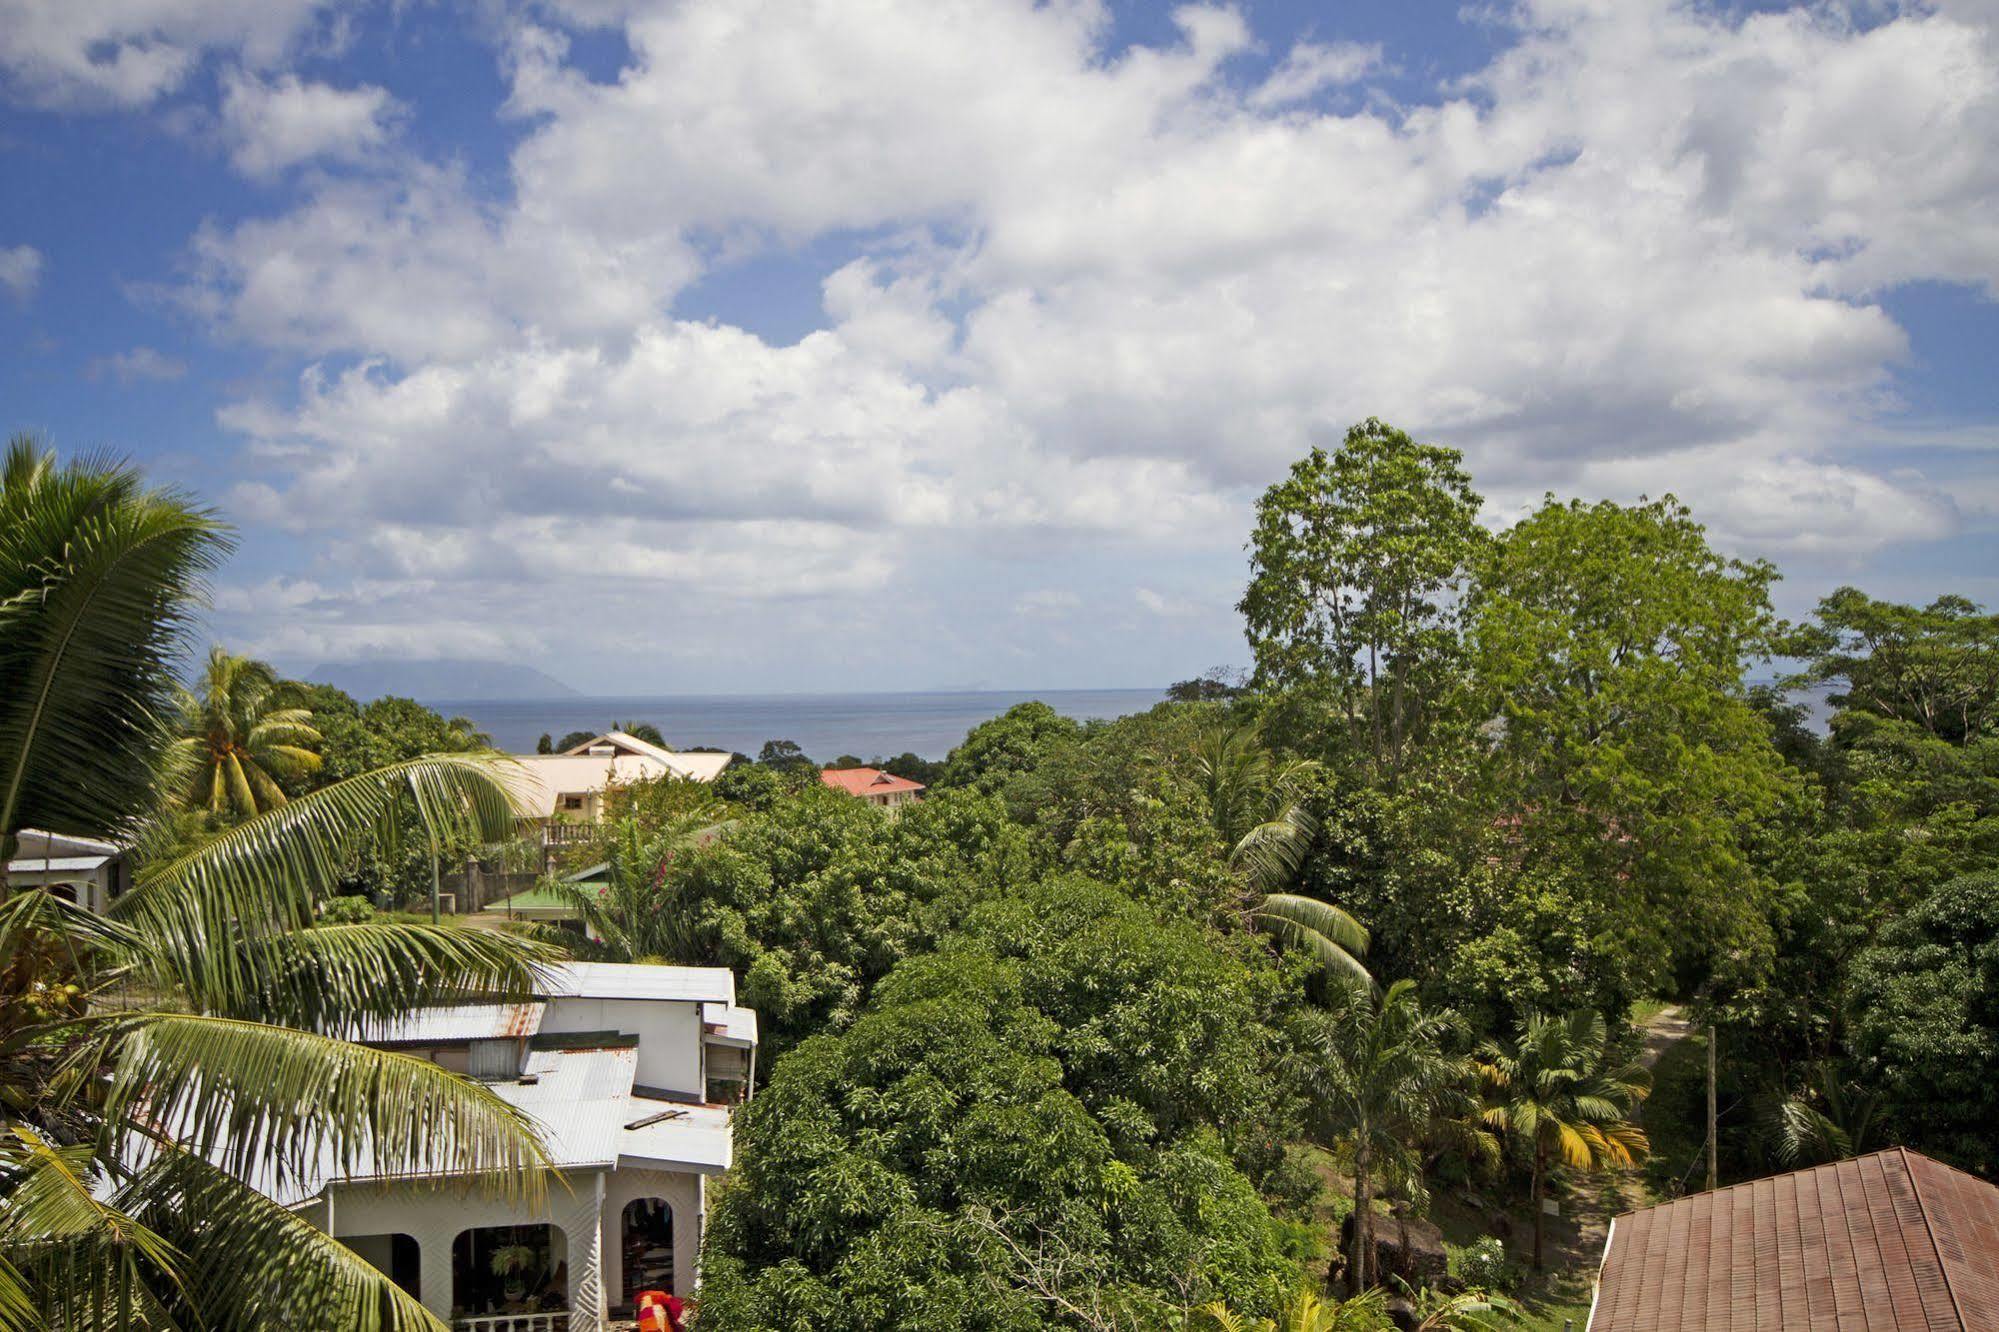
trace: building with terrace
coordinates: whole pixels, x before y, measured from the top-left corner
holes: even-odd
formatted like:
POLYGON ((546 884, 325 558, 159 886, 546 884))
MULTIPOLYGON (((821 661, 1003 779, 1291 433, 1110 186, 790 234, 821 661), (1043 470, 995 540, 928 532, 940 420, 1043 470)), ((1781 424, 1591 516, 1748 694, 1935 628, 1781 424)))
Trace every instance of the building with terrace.
POLYGON ((568 962, 552 968, 532 1001, 425 1009, 346 1034, 366 1044, 410 1052, 481 1081, 532 1119, 560 1176, 537 1205, 503 1196, 437 1170, 385 1176, 326 1163, 303 1177, 252 1181, 275 1200, 299 1211, 367 1259, 460 1332, 587 1332, 629 1324, 638 1292, 659 1289, 686 1297, 694 1288, 708 1180, 731 1165, 731 1107, 749 1094, 755 1068, 757 1014, 735 1004, 734 977, 728 969, 568 962))

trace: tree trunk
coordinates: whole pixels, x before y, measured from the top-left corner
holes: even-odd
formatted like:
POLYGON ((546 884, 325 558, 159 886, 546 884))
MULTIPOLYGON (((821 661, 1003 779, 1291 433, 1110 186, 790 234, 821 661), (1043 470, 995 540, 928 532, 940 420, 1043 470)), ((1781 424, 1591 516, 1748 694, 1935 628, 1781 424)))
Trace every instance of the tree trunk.
POLYGON ((1366 1151, 1355 1154, 1354 1229, 1348 1272, 1349 1297, 1357 1296, 1369 1287, 1372 1251, 1371 1232, 1372 1193, 1369 1162, 1366 1151))
POLYGON ((1544 1222, 1542 1207, 1545 1167, 1545 1148, 1537 1142, 1535 1148, 1532 1171, 1531 1204, 1533 1211, 1533 1265, 1537 1271, 1545 1268, 1543 1246, 1544 1222))

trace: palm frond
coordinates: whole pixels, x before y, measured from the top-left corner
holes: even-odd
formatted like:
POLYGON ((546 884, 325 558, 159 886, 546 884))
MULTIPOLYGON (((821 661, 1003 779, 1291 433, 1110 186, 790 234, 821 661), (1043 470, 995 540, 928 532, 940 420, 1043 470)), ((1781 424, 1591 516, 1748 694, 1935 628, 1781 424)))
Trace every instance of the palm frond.
POLYGON ((0 503, 0 840, 26 826, 86 836, 119 832, 154 801, 154 766, 169 741, 176 685, 174 679, 201 586, 229 548, 225 530, 213 515, 166 491, 145 489, 131 468, 87 462, 58 468, 19 444, 11 448, 0 503))
POLYGON ((1256 888, 1274 893, 1295 881, 1307 858, 1318 829, 1317 819, 1302 805, 1290 804, 1270 819, 1253 827, 1241 837, 1232 850, 1231 860, 1256 888))
POLYGON ((446 1173, 480 1175, 504 1193, 538 1196, 547 1159, 530 1120, 490 1090, 421 1058, 277 1026, 197 1014, 144 1013, 105 1020, 104 1035, 112 1066, 104 1113, 112 1124, 141 1124, 243 1178, 264 1178, 286 1186, 329 1172, 350 1175, 446 1173))
POLYGON ((257 991, 256 952, 239 947, 240 941, 311 927, 316 904, 328 896, 361 848, 396 838, 400 812, 412 812, 433 840, 501 841, 513 833, 518 770, 503 760, 473 753, 422 756, 345 779, 256 815, 173 860, 142 870, 137 886, 112 905, 113 914, 144 933, 167 967, 186 985, 196 1006, 235 1011, 257 991))

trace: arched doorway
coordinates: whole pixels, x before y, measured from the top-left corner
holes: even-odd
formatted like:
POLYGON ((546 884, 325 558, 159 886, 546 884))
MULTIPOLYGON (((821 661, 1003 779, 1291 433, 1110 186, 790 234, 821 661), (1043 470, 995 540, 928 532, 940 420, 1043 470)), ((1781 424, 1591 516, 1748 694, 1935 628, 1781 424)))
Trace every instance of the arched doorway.
POLYGON ((420 1298, 420 1244, 414 1237, 405 1233, 391 1233, 338 1237, 340 1242, 377 1269, 390 1277, 394 1284, 413 1297, 420 1298))
POLYGON ((530 1225, 508 1225, 468 1229, 457 1234, 452 1246, 452 1296, 454 1316, 466 1317, 560 1311, 568 1309, 567 1236, 544 1222, 530 1225))
POLYGON ((660 1290, 674 1294, 674 1257, 672 1210, 665 1200, 654 1197, 633 1199, 623 1209, 620 1228, 622 1275, 621 1305, 631 1306, 640 1290, 660 1290))

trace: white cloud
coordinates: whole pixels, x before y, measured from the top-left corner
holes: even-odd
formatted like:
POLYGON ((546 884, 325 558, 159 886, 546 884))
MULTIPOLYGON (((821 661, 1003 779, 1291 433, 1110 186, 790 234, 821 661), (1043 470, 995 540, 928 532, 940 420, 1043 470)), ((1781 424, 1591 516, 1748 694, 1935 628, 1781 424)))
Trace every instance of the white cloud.
MULTIPOLYGON (((518 25, 505 58, 520 133, 505 194, 489 195, 460 170, 408 161, 370 179, 314 179, 290 212, 202 231, 188 301, 240 338, 335 358, 289 398, 247 400, 226 414, 267 469, 245 496, 376 576, 484 598, 497 569, 518 589, 571 589, 595 575, 688 608, 691 586, 769 604, 774 590, 808 589, 860 626, 938 568, 1083 551, 1173 550, 1237 569, 1248 497, 1304 449, 1372 413, 1461 448, 1501 514, 1551 489, 1631 496, 1674 489, 1747 553, 1849 554, 1927 535, 1957 520, 1938 487, 1878 449, 1881 388, 1907 341, 1872 293, 1913 278, 1999 283, 1999 51, 1964 4, 1852 27, 1824 8, 1730 19, 1668 0, 1545 0, 1520 6, 1511 49, 1433 105, 1324 109, 1314 93, 1367 77, 1383 53, 1334 45, 1297 45, 1247 91, 1228 76, 1256 39, 1235 10, 1187 9, 1177 42, 1109 53, 1106 7, 1084 0, 1043 5, 633 0, 591 14, 621 24, 633 61, 614 81, 586 79, 555 30, 518 25), (787 346, 679 308, 702 276, 813 240, 842 251, 823 278, 824 327, 787 346)), ((1032 616, 1035 596, 1010 587, 996 604, 1032 616)), ((1175 600, 1135 589, 1153 620, 1175 600)))
POLYGON ((269 176, 313 159, 361 160, 388 144, 402 110, 383 88, 370 86, 342 89, 287 74, 269 81, 237 69, 223 78, 220 111, 222 132, 235 166, 249 176, 269 176))
POLYGON ((187 363, 146 346, 138 346, 127 351, 92 360, 85 373, 92 379, 108 376, 127 384, 143 380, 162 381, 178 380, 187 372, 187 363))
POLYGON ((45 258, 39 250, 29 245, 0 249, 0 288, 6 289, 16 300, 24 302, 31 298, 36 290, 45 267, 45 258))
POLYGON ((20 98, 52 105, 145 105, 180 88, 208 51, 227 49, 257 67, 268 66, 296 47, 322 13, 339 0, 0 0, 0 88, 20 98))
POLYGON ((1300 42, 1294 46, 1266 79, 1249 95, 1249 104, 1259 108, 1281 107, 1310 99, 1325 89, 1353 83, 1381 67, 1384 54, 1380 45, 1345 42, 1326 44, 1300 42))

